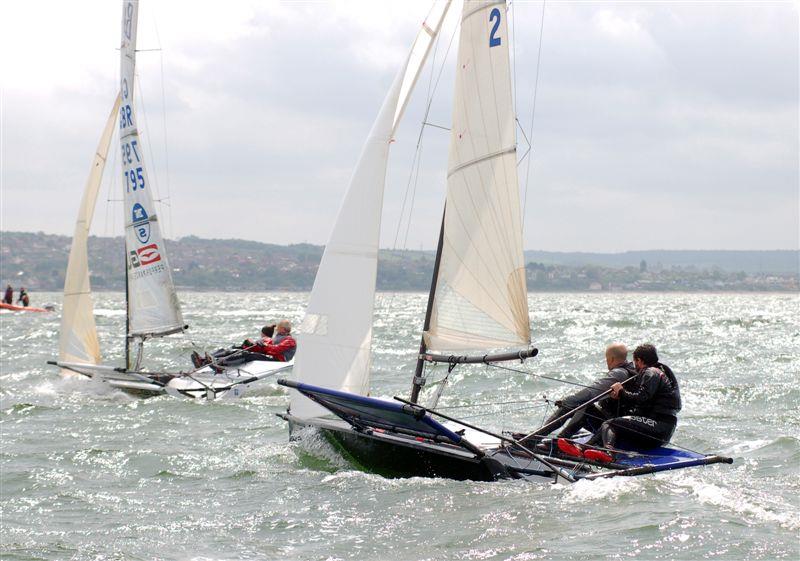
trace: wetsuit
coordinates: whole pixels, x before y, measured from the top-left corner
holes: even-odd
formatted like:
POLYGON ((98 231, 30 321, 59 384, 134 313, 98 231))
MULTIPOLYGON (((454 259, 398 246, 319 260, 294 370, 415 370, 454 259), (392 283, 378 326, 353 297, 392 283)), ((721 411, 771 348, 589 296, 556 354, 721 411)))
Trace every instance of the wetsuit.
POLYGON ((3 302, 7 304, 13 304, 13 290, 9 285, 5 291, 4 295, 3 302))
MULTIPOLYGON (((579 391, 556 402, 557 408, 543 426, 545 426, 583 404, 609 390, 614 383, 622 382, 637 374, 633 364, 628 361, 608 371, 606 375, 598 379, 590 386, 579 391)), ((559 432, 558 436, 564 438, 570 438, 578 432, 581 428, 585 428, 591 432, 595 432, 606 419, 620 415, 618 408, 619 404, 610 404, 611 399, 607 398, 580 410, 570 417, 564 419, 551 428, 549 432, 560 427, 569 421, 567 425, 559 432)), ((534 435, 541 436, 545 435, 538 432, 534 435)))
POLYGON ((601 438, 604 447, 627 448, 654 448, 668 443, 674 432, 677 422, 677 414, 682 406, 678 382, 674 374, 668 366, 659 363, 642 371, 634 387, 620 390, 619 397, 622 407, 632 407, 632 414, 605 421, 598 432, 592 438, 588 444, 597 444, 601 438))

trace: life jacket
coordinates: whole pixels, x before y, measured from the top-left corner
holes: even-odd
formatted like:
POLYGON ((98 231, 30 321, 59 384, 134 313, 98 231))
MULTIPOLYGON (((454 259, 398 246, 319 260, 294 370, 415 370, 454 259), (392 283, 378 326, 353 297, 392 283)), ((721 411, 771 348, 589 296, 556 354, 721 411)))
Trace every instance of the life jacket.
POLYGON ((296 352, 296 342, 290 333, 286 335, 275 335, 272 339, 271 344, 279 347, 283 349, 282 353, 282 359, 285 361, 291 361, 296 352), (282 346, 281 342, 287 340, 282 346))

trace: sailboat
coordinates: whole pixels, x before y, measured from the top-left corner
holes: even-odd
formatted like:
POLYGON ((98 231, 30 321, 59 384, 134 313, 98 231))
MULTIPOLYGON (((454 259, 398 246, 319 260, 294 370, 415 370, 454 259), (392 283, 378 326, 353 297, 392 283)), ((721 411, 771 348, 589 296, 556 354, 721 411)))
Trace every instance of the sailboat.
POLYGON ((268 376, 291 369, 293 362, 251 361, 236 367, 216 368, 209 366, 184 372, 149 372, 142 369, 145 340, 182 333, 188 328, 183 319, 153 198, 138 129, 134 101, 134 83, 139 0, 126 0, 123 4, 120 53, 121 57, 120 89, 104 128, 94 156, 80 206, 66 272, 58 360, 49 362, 68 372, 78 373, 128 392, 147 396, 165 394, 177 396, 210 398, 240 397, 256 382, 268 376), (125 367, 101 365, 101 355, 94 315, 88 263, 88 236, 115 125, 118 125, 121 155, 125 235, 126 301, 125 367))
MULTIPOLYGON (((729 461, 719 456, 708 456, 667 447, 617 458, 610 464, 543 453, 514 438, 477 427, 417 403, 426 381, 426 364, 446 363, 450 371, 462 364, 528 360, 538 354, 532 345, 524 264, 506 4, 504 0, 465 0, 461 14, 447 179, 447 192, 417 363, 408 399, 385 400, 369 397, 370 353, 377 259, 383 194, 389 148, 413 87, 450 6, 450 1, 435 6, 424 22, 408 56, 388 92, 363 149, 322 259, 299 335, 303 351, 294 368, 295 380, 278 380, 281 385, 294 389, 287 414, 282 414, 294 438, 305 429, 319 431, 351 460, 368 470, 390 476, 427 476, 479 480, 514 478, 566 481, 615 475, 631 475, 729 461)), ((442 384, 433 397, 441 396, 442 384)))

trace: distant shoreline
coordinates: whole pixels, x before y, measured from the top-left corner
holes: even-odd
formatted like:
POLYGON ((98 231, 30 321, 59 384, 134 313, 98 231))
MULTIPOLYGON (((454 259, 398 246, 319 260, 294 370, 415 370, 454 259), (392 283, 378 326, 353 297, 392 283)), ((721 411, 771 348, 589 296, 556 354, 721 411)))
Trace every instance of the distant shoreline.
MULTIPOLYGON (((788 293, 800 291, 800 250, 745 251, 659 250, 616 253, 552 252, 527 250, 523 253, 527 286, 530 293, 636 292, 729 293, 777 292, 788 293)), ((247 292, 273 290, 292 292, 309 291, 313 285, 324 247, 310 244, 278 245, 239 240, 204 239, 191 236, 165 243, 174 282, 179 289, 201 291, 247 292)), ((1 281, 17 288, 24 285, 30 292, 62 289, 71 237, 38 233, 0 232, 1 281)), ((378 291, 397 292, 427 292, 431 281, 434 253, 430 251, 384 249, 379 252, 376 283, 378 291)), ((94 292, 124 290, 125 266, 122 238, 91 236, 88 243, 91 284, 94 292)))

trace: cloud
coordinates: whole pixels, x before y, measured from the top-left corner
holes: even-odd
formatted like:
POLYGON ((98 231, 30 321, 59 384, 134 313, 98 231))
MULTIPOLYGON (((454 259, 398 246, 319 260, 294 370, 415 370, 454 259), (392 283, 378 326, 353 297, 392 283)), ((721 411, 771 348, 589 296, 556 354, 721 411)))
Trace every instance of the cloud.
MULTIPOLYGON (((656 248, 786 248, 798 246, 798 27, 795 8, 788 5, 662 3, 551 3, 546 9, 526 216, 526 248, 598 251, 656 248)), ((167 234, 242 238, 279 243, 305 241, 324 244, 364 140, 387 89, 430 5, 426 2, 233 2, 221 7, 182 1, 159 3, 141 3, 139 49, 164 48, 138 53, 140 123, 152 149, 147 165, 163 199, 169 195, 167 234)), ((2 229, 70 233, 92 153, 116 91, 118 78, 119 3, 85 1, 80 7, 54 2, 2 3, 0 18, 0 69, 2 73, 2 229)), ((433 69, 425 69, 392 150, 382 241, 387 247, 404 238, 407 224, 397 227, 407 186, 416 185, 410 169, 425 108, 427 89, 442 72, 428 121, 449 127, 455 43, 444 61, 455 16, 444 29, 433 69)), ((448 132, 428 127, 424 130, 422 158, 407 246, 433 248, 438 230, 444 193, 448 132)), ((512 5, 517 105, 521 126, 529 127, 542 4, 525 2, 512 5)), ((118 203, 99 202, 94 231, 103 235, 109 227, 105 215, 122 215, 118 203)), ((120 182, 108 172, 112 200, 120 182)), ((523 163, 519 177, 525 192, 523 163)))

